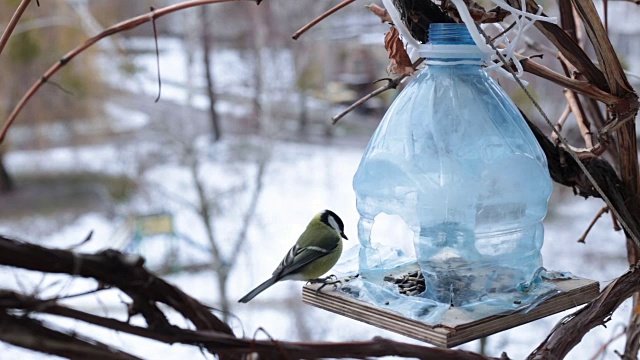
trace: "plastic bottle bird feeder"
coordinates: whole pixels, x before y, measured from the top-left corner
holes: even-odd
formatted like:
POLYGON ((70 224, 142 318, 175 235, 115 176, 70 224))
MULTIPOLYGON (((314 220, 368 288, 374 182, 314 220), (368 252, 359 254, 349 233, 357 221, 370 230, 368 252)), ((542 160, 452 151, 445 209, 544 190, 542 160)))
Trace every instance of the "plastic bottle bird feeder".
POLYGON ((442 346, 452 346, 499 331, 584 303, 598 294, 597 282, 576 278, 568 273, 548 272, 542 267, 543 221, 552 187, 545 156, 517 108, 500 87, 481 68, 485 54, 477 47, 464 24, 430 24, 430 44, 420 46, 419 51, 429 65, 404 90, 390 107, 370 141, 353 180, 360 217, 358 232, 360 244, 359 277, 348 281, 338 291, 315 293, 313 286, 305 287, 304 300, 320 307, 442 346), (386 239, 379 244, 372 241, 371 232, 376 216, 382 213, 399 216, 413 233, 413 239, 386 239), (409 241, 415 256, 399 250, 403 241, 409 241))

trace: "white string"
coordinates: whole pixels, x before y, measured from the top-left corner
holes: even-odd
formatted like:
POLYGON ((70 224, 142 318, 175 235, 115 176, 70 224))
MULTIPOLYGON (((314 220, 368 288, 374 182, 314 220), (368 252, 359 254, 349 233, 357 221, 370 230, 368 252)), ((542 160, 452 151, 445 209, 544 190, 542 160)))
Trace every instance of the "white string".
MULTIPOLYGON (((526 11, 526 0, 521 0, 521 5, 525 11, 520 11, 521 14, 515 17, 516 26, 518 30, 512 42, 505 47, 504 51, 502 51, 504 58, 508 61, 513 60, 515 54, 516 48, 525 32, 535 23, 535 20, 527 22, 525 15, 526 16, 535 16, 528 13, 526 11)), ((521 77, 523 73, 523 69, 521 63, 518 61, 512 61, 516 67, 517 71, 517 76, 521 77)), ((542 6, 539 6, 537 13, 534 15, 537 17, 539 17, 543 10, 542 6)), ((501 0, 495 0, 496 4, 499 6, 505 2, 501 0)), ((549 18, 555 22, 557 20, 554 18, 549 18)))
POLYGON ((508 44, 510 43, 510 39, 508 37, 508 31, 505 31, 505 29, 501 24, 497 23, 490 24, 497 28, 499 34, 503 34, 498 37, 494 39, 494 43, 500 44, 501 43, 508 44))
POLYGON ((479 32, 476 27, 476 25, 470 14, 466 5, 463 0, 451 0, 458 10, 460 17, 465 24, 472 38, 480 50, 481 51, 488 54, 493 54, 494 52, 492 48, 486 44, 484 39, 479 32))
POLYGON ((542 16, 539 14, 531 14, 526 11, 526 0, 521 0, 521 9, 517 9, 510 6, 506 1, 502 0, 492 0, 495 4, 503 9, 508 11, 512 14, 516 14, 530 19, 533 21, 539 21, 557 23, 557 17, 550 17, 542 16))

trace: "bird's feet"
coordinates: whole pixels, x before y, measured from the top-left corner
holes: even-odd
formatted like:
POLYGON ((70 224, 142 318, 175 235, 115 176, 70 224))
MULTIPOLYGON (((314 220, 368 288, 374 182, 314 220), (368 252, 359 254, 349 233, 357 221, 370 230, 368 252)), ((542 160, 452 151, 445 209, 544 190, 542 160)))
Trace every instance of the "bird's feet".
POLYGON ((339 283, 341 286, 342 282, 334 275, 331 275, 324 278, 322 278, 312 279, 307 282, 307 284, 317 284, 321 283, 323 285, 316 289, 316 294, 318 294, 325 286, 329 285, 333 285, 334 289, 337 289, 339 283))

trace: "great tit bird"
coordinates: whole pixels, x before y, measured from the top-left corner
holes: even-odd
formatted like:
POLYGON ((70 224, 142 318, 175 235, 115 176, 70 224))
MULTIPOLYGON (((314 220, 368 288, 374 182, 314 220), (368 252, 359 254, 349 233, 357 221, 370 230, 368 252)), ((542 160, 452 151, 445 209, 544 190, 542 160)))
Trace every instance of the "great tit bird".
POLYGON ((329 210, 324 210, 312 219, 304 231, 273 273, 271 278, 262 283, 239 300, 240 303, 246 303, 275 283, 281 280, 318 280, 323 283, 326 279, 316 279, 331 269, 337 262, 342 252, 342 243, 341 238, 348 239, 344 232, 344 224, 338 215, 329 210))

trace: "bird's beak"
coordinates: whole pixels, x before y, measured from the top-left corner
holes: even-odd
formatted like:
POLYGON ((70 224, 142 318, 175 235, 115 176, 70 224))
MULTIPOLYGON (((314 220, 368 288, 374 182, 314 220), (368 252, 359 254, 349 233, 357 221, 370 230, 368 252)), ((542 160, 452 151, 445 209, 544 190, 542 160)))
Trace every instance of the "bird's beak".
POLYGON ((345 232, 341 232, 340 234, 342 238, 345 238, 343 239, 348 240, 348 237, 343 233, 345 232))

